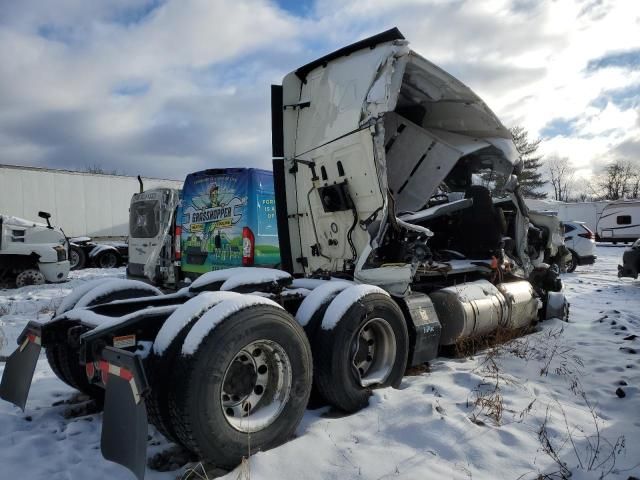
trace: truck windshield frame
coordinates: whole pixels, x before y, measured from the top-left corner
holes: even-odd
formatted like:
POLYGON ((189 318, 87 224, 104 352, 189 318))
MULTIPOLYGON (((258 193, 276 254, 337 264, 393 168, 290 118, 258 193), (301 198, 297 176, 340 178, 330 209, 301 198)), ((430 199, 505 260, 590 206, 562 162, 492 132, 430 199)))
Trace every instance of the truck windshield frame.
POLYGON ((130 221, 129 230, 131 238, 155 238, 158 234, 160 229, 159 214, 158 216, 160 202, 156 199, 150 200, 142 200, 131 203, 132 212, 137 214, 130 214, 130 221))

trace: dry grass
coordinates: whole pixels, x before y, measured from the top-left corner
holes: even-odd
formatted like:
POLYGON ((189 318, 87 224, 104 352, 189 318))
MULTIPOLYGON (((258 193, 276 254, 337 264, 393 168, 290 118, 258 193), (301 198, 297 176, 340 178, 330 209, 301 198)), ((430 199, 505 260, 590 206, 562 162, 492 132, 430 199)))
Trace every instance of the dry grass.
POLYGON ((471 337, 458 340, 454 347, 455 357, 469 357, 474 355, 481 351, 501 346, 520 338, 534 331, 534 327, 530 327, 519 329, 508 329, 500 326, 497 330, 490 334, 478 337, 471 337))

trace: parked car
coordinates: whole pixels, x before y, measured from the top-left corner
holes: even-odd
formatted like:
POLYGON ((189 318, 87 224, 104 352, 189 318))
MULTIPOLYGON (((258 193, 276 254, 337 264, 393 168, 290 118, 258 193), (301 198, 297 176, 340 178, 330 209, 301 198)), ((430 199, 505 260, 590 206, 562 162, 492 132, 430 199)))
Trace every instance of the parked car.
POLYGON ((586 226, 585 222, 571 221, 564 221, 564 239, 565 245, 569 250, 571 254, 571 258, 565 262, 566 272, 574 272, 577 266, 594 264, 597 258, 595 248, 595 234, 586 226))
POLYGON ((640 270, 640 239, 637 239, 630 248, 626 249, 623 255, 623 264, 618 266, 618 277, 630 277, 636 279, 638 278, 638 274, 640 270))
POLYGON ((69 239, 69 258, 71 270, 76 270, 92 266, 99 268, 115 268, 126 262, 128 255, 128 244, 121 242, 110 244, 98 244, 89 237, 74 237, 69 239))

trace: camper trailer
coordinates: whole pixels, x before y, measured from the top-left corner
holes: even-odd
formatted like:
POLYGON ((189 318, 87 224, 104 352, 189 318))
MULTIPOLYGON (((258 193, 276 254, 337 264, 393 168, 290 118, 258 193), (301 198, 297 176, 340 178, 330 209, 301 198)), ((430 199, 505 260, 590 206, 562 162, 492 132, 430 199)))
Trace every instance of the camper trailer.
POLYGON ((633 242, 640 237, 640 200, 625 200, 611 203, 604 208, 599 218, 596 231, 598 240, 602 241, 617 242, 633 242))

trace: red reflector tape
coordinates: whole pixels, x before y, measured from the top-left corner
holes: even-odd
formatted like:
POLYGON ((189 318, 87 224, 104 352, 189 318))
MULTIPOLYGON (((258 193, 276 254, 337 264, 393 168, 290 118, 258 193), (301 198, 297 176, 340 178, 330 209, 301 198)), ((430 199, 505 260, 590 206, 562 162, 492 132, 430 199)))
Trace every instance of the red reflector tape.
POLYGON ((103 382, 106 386, 108 375, 111 374, 117 376, 129 382, 136 404, 140 402, 140 397, 133 373, 128 369, 111 364, 101 359, 100 364, 100 368, 103 382))
POLYGON ((92 364, 94 363, 88 362, 85 367, 86 371, 87 378, 92 380, 95 374, 95 366, 92 364))
POLYGON ((120 377, 128 381, 130 381, 132 378, 133 380, 133 375, 129 370, 121 368, 120 371, 120 377))
POLYGON ((23 351, 26 347, 28 343, 33 343, 37 345, 41 345, 41 337, 32 333, 28 333, 20 347, 20 351, 23 351))

